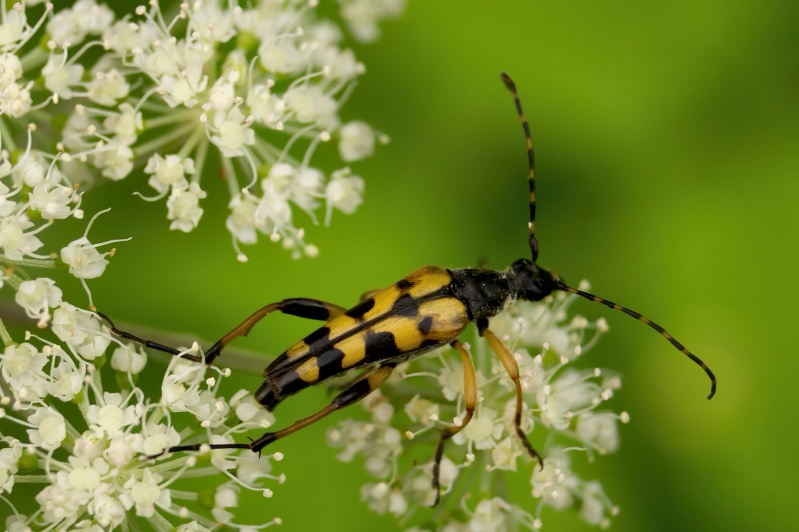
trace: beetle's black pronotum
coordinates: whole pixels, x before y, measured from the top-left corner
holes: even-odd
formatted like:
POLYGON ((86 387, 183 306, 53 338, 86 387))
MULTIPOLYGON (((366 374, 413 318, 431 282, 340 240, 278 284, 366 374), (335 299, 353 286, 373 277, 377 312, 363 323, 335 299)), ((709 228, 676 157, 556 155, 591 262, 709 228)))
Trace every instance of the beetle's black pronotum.
MULTIPOLYGON (((382 290, 365 293, 358 304, 349 309, 316 299, 292 298, 269 304, 254 313, 218 341, 201 357, 137 337, 116 327, 104 316, 116 336, 134 341, 148 347, 210 365, 233 339, 247 334, 256 323, 274 311, 325 322, 322 326, 291 346, 267 366, 263 373, 264 381, 255 393, 256 400, 271 412, 286 398, 304 389, 356 368, 366 368, 365 374, 336 396, 325 408, 278 431, 265 433, 250 443, 215 444, 210 449, 248 449, 258 452, 269 444, 364 398, 384 382, 397 364, 448 344, 458 351, 464 366, 464 391, 462 424, 441 430, 433 460, 433 486, 439 501, 439 469, 445 442, 469 424, 477 399, 477 387, 474 367, 466 347, 458 338, 469 322, 475 322, 480 335, 485 338, 516 385, 515 431, 526 450, 543 467, 542 457, 528 440, 521 426, 523 402, 518 366, 511 352, 489 328, 489 319, 498 314, 513 300, 539 301, 556 291, 566 291, 621 311, 655 329, 675 347, 701 367, 711 380, 710 399, 716 390, 715 376, 707 365, 657 324, 638 313, 592 294, 569 286, 554 273, 537 265, 538 245, 535 230, 535 194, 534 153, 529 128, 513 80, 504 72, 500 77, 512 94, 525 136, 529 168, 529 243, 532 259, 519 259, 504 271, 473 268, 453 270, 431 266, 424 267, 382 290)), ((199 450, 203 443, 171 447, 168 452, 199 450)))

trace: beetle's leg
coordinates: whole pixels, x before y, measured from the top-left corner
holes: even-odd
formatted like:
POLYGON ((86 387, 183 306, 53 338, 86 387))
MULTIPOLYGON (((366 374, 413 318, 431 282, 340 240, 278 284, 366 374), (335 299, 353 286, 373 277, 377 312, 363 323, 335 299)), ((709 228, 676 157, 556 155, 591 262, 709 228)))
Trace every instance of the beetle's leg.
POLYGON ((477 398, 477 385, 475 369, 469 351, 457 338, 449 344, 457 350, 461 358, 464 369, 464 407, 466 412, 460 424, 456 426, 451 426, 441 431, 435 452, 432 475, 432 485, 435 492, 435 499, 432 506, 437 506, 440 496, 440 486, 439 482, 440 466, 443 455, 444 443, 450 438, 462 430, 469 422, 472 418, 477 398))
POLYGON ((344 313, 346 309, 337 305, 323 301, 309 298, 289 298, 265 306, 255 312, 235 328, 228 333, 207 350, 204 357, 187 354, 183 351, 138 337, 132 334, 117 328, 108 316, 100 312, 95 313, 107 322, 113 335, 125 339, 133 341, 147 347, 198 362, 212 363, 221 353, 222 349, 230 342, 239 336, 246 336, 255 324, 269 314, 275 311, 279 311, 286 314, 309 319, 324 321, 329 321, 344 313))
POLYGON ((177 356, 196 362, 203 362, 202 357, 189 354, 183 351, 148 340, 140 338, 128 332, 118 329, 110 318, 106 315, 98 311, 94 312, 108 324, 111 334, 117 337, 135 342, 145 347, 168 353, 172 355, 177 356))
MULTIPOLYGON (((232 443, 228 444, 212 444, 208 446, 212 449, 249 449, 255 452, 259 452, 269 444, 293 433, 325 417, 335 411, 350 405, 359 401, 378 388, 390 375, 396 363, 384 363, 368 373, 334 398, 329 405, 312 415, 297 421, 288 427, 275 432, 269 432, 265 433, 257 439, 247 444, 232 443)), ((177 446, 169 448, 168 452, 189 451, 196 451, 206 444, 195 444, 193 445, 177 446)))
POLYGON ((521 426, 523 407, 523 398, 518 365, 513 355, 501 340, 491 331, 487 327, 487 321, 478 321, 478 328, 481 335, 488 341, 489 345, 499 358, 504 368, 515 385, 516 393, 516 407, 514 419, 514 424, 516 433, 523 445, 531 456, 537 460, 542 471, 544 466, 542 456, 535 450, 529 441, 521 426))
POLYGON ((288 298, 275 303, 268 304, 255 312, 247 318, 240 324, 217 341, 205 354, 205 362, 210 364, 221 354, 221 350, 234 339, 240 336, 246 336, 258 322, 272 312, 277 311, 298 317, 327 322, 344 313, 347 309, 331 303, 311 298, 288 298))

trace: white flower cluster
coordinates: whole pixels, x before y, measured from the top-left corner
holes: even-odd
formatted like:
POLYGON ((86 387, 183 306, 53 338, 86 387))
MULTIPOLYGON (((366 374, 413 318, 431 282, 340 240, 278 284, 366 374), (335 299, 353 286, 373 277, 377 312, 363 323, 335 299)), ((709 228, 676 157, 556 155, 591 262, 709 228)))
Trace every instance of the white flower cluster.
MULTIPOLYGON (((236 433, 269 426, 275 419, 255 402, 250 393, 242 389, 228 402, 217 394, 221 382, 230 372, 211 368, 215 375, 208 377, 205 365, 174 357, 161 381, 161 400, 151 402, 134 382, 145 366, 146 356, 140 349, 116 341, 95 315, 52 299, 45 307, 52 311, 52 330, 62 343, 51 343, 30 334, 21 345, 10 344, 0 356, 0 372, 4 384, 0 397, 0 504, 7 506, 5 530, 55 529, 68 530, 104 530, 135 521, 148 530, 180 525, 184 530, 210 530, 234 520, 230 508, 237 506, 241 487, 271 496, 272 492, 260 486, 267 480, 280 484, 284 477, 271 475, 272 462, 282 456, 260 457, 251 451, 231 456, 230 451, 216 450, 210 453, 178 453, 161 455, 167 449, 185 440, 218 443, 232 442, 236 433), (14 506, 14 487, 22 484, 42 486, 35 498, 40 508, 28 515, 14 506), (120 391, 107 391, 102 369, 109 357, 120 391), (218 481, 204 493, 181 477, 206 477, 218 481)), ((197 345, 186 352, 197 354, 197 345)))
MULTIPOLYGON (((284 481, 269 472, 280 453, 261 458, 247 450, 230 457, 227 450, 163 453, 172 446, 229 443, 242 431, 268 428, 274 419, 243 389, 227 401, 217 393, 226 372, 173 356, 165 375, 153 375, 141 350, 118 340, 95 314, 86 280, 102 276, 115 249, 102 250, 120 240, 92 243, 88 234, 99 213, 86 224, 83 235, 67 244, 46 246, 42 233, 63 219, 83 220, 83 193, 98 182, 141 175, 153 191, 139 195, 150 201, 164 200, 172 230, 193 231, 203 215, 202 203, 212 188, 205 174, 222 178, 229 191, 227 226, 240 259, 246 260, 238 245, 255 243, 260 233, 280 242, 296 256, 317 254, 294 219, 297 209, 329 222, 334 210, 350 214, 361 203, 364 183, 345 166, 370 155, 385 138, 361 120, 343 122, 338 113, 365 67, 342 45, 343 33, 336 24, 316 16, 317 0, 263 0, 259 1, 197 0, 179 3, 152 0, 121 17, 97 0, 77 0, 67 7, 37 0, 0 5, 0 286, 14 302, 0 305, 0 526, 7 530, 101 530, 110 528, 205 530, 227 525, 249 530, 279 523, 278 517, 252 526, 233 523, 241 488, 272 496, 264 484, 284 481), (29 272, 40 268, 66 271, 86 288, 89 311, 66 302, 55 280, 29 272), (315 151, 324 143, 336 144, 342 164, 330 171, 310 166, 315 151), (30 318, 42 332, 15 342, 7 328, 9 322, 30 326, 30 318), (144 370, 148 384, 161 381, 160 398, 152 401, 136 383, 144 370), (199 490, 194 478, 208 476, 216 486, 199 490), (31 485, 38 488, 35 500, 27 500, 31 485)), ((352 27, 375 36, 377 21, 397 14, 402 5, 395 1, 366 3, 341 15, 352 27)))
MULTIPOLYGON (((603 319, 593 323, 579 316, 567 321, 567 308, 577 296, 560 293, 541 303, 517 302, 491 321, 491 328, 512 350, 520 370, 524 402, 522 427, 543 459, 543 469, 530 457, 514 431, 516 401, 515 387, 503 366, 481 338, 471 347, 479 389, 478 402, 472 420, 446 443, 440 471, 443 510, 434 515, 447 516, 447 522, 433 523, 434 528, 449 531, 493 530, 542 527, 541 512, 547 506, 558 510, 579 506, 581 518, 593 525, 607 526, 616 510, 597 481, 582 480, 571 468, 571 459, 581 454, 592 460, 596 455, 615 451, 619 446, 618 423, 628 421, 627 413, 617 414, 600 408, 620 386, 620 379, 599 369, 574 369, 570 363, 589 350, 608 327, 603 319), (536 503, 514 501, 501 491, 499 476, 517 471, 529 477, 531 497, 536 503)), ((439 352, 437 356, 424 356, 398 368, 381 390, 362 403, 372 416, 371 421, 343 421, 328 431, 328 444, 342 449, 339 458, 348 461, 359 455, 363 459, 368 473, 379 481, 362 486, 361 495, 371 509, 379 513, 391 513, 407 526, 412 520, 413 508, 430 505, 436 498, 432 486, 432 456, 441 429, 463 423, 463 367, 453 362, 448 352, 439 352), (428 455, 431 461, 407 469, 407 453, 416 457, 428 455), (401 429, 407 438, 397 437, 401 429)))
MULTIPOLYGON (((225 0, 192 0, 170 9, 153 0, 120 19, 110 8, 94 0, 78 0, 70 7, 56 10, 52 4, 17 3, 8 11, 4 6, 0 23, 0 117, 3 145, 13 151, 29 119, 48 129, 48 146, 57 146, 54 153, 26 153, 26 165, 45 165, 31 170, 31 177, 48 175, 47 182, 33 192, 45 218, 64 215, 77 192, 62 189, 64 172, 74 183, 93 184, 103 177, 114 181, 146 173, 152 192, 138 194, 149 201, 165 200, 171 230, 192 231, 201 219, 209 181, 222 177, 228 187, 230 212, 226 224, 240 260, 247 260, 239 245, 256 243, 260 233, 282 243, 296 257, 318 253, 316 247, 305 242, 303 229, 295 222, 295 210, 305 211, 314 224, 321 208, 328 223, 334 209, 349 214, 362 202, 363 179, 345 167, 327 172, 310 165, 312 156, 321 143, 335 142, 344 165, 372 155, 376 142, 387 140, 361 120, 343 122, 338 113, 364 69, 351 50, 341 46, 343 35, 338 26, 315 15, 317 0, 264 0, 239 4, 225 0)), ((378 20, 400 13, 402 1, 342 2, 342 16, 359 36, 376 36, 378 20)), ((26 220, 17 221, 18 231, 25 231, 26 220)))

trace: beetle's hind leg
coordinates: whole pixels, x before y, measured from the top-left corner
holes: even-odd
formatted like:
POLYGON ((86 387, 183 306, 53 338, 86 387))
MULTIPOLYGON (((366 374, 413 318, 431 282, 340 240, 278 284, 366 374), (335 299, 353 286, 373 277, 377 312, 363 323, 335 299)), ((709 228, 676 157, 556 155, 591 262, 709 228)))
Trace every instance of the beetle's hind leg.
POLYGON ((466 412, 460 424, 451 426, 441 431, 434 456, 432 476, 432 485, 435 492, 435 499, 432 506, 436 506, 440 498, 440 466, 443 455, 443 451, 445 442, 460 431, 463 430, 472 418, 477 400, 477 382, 475 369, 469 352, 460 340, 455 339, 449 344, 456 349, 461 357, 464 370, 464 407, 466 412))
POLYGON ((308 319, 323 321, 329 321, 344 313, 346 309, 340 306, 327 302, 310 298, 290 298, 266 305, 252 314, 236 327, 226 334, 206 351, 204 357, 187 354, 183 351, 138 337, 128 332, 118 329, 110 319, 104 314, 99 312, 95 313, 108 323, 112 334, 120 338, 130 340, 150 348, 194 361, 210 364, 220 355, 223 348, 234 339, 240 336, 246 336, 255 325, 270 313, 277 311, 290 315, 308 319))
POLYGON ((364 375, 335 397, 329 405, 312 415, 297 421, 288 427, 275 432, 268 432, 247 444, 241 443, 219 444, 195 444, 171 447, 165 452, 197 451, 204 447, 212 449, 249 449, 255 452, 259 452, 268 445, 318 421, 336 411, 359 401, 378 388, 391 375, 396 363, 384 363, 364 375))
POLYGON ((106 315, 98 311, 94 311, 96 315, 106 322, 112 335, 122 339, 129 340, 139 344, 145 347, 168 353, 174 356, 178 356, 196 362, 202 362, 203 358, 199 356, 190 354, 184 351, 149 340, 143 339, 131 333, 118 329, 112 320, 106 315))
POLYGON ((327 302, 310 298, 290 298, 266 305, 252 314, 240 324, 217 341, 205 354, 205 363, 210 363, 221 354, 221 350, 234 339, 240 336, 246 336, 255 325, 269 314, 275 311, 303 318, 327 322, 344 313, 346 309, 340 306, 327 302))
POLYGON ((537 452, 529 441, 521 426, 523 407, 523 398, 518 365, 513 355, 504 343, 491 331, 487 327, 487 321, 482 320, 477 322, 479 332, 488 342, 490 347, 499 358, 504 368, 515 385, 516 395, 516 406, 514 418, 514 424, 516 433, 525 448, 531 457, 536 459, 542 471, 544 466, 542 456, 537 452))

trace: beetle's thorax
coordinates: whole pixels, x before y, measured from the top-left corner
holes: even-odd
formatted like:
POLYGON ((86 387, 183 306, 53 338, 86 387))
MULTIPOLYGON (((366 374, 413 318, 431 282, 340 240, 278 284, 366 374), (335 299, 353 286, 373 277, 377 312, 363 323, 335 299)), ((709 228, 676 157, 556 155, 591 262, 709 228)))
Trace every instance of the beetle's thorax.
POLYGON ((542 299, 553 291, 553 275, 548 271, 539 268, 529 260, 520 259, 504 271, 470 268, 450 271, 453 278, 452 286, 457 297, 465 303, 471 320, 477 320, 494 316, 500 312, 515 298, 534 301, 542 299))

